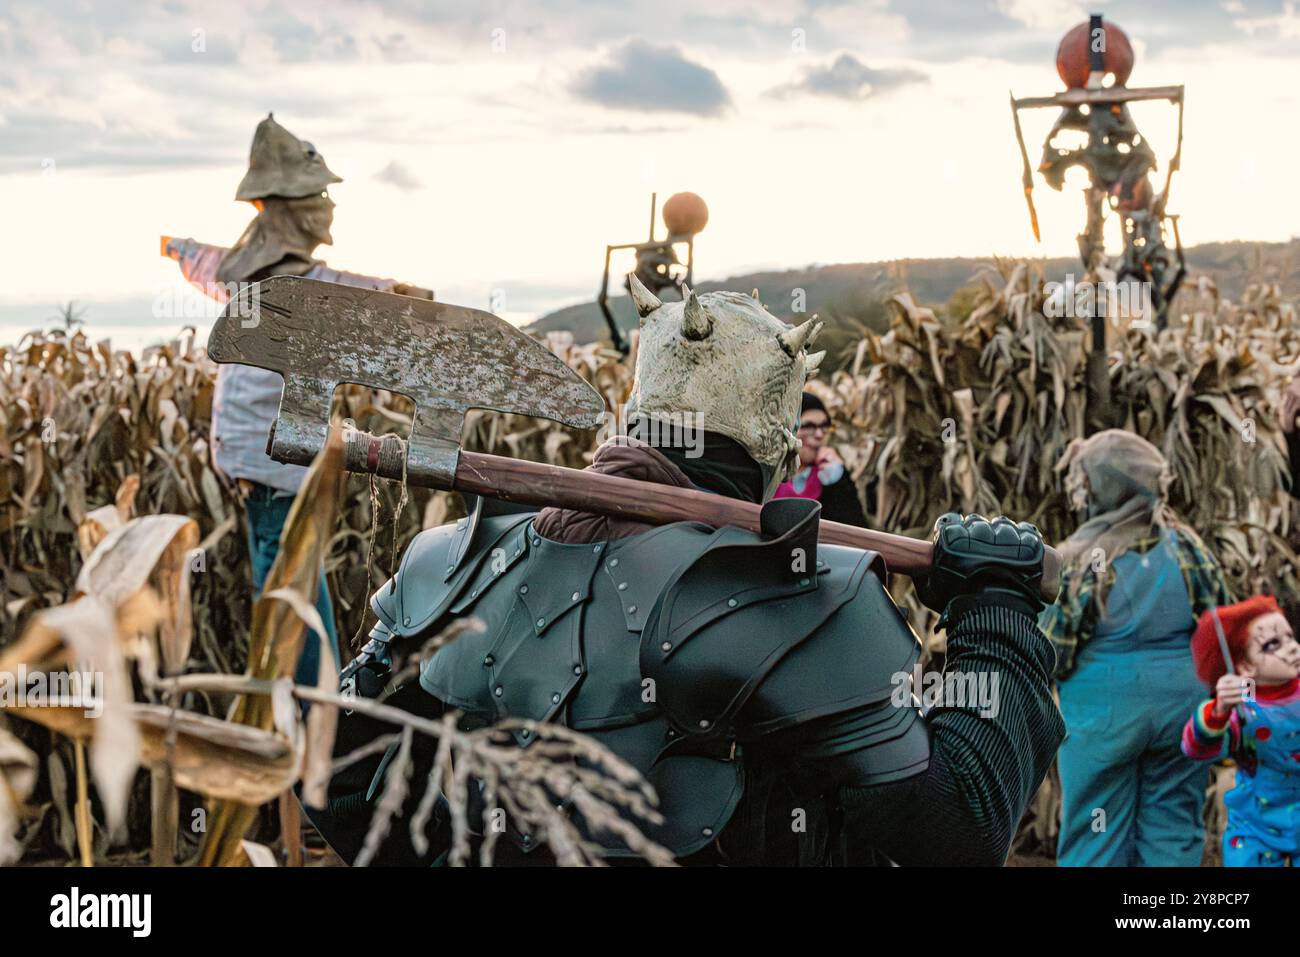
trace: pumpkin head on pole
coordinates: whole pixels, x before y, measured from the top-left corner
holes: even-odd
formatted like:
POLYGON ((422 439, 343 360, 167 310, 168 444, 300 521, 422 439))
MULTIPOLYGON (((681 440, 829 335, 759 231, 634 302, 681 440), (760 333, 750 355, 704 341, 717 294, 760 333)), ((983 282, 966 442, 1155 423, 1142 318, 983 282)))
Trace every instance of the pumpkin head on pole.
MULTIPOLYGON (((649 238, 642 242, 607 245, 601 287, 596 301, 607 323, 612 343, 623 355, 627 355, 630 347, 608 304, 608 288, 612 253, 616 250, 630 249, 635 251, 636 265, 630 276, 635 276, 642 286, 656 296, 666 290, 675 290, 677 299, 684 300, 683 288, 693 283, 693 260, 694 238, 708 223, 708 209, 703 199, 691 191, 673 194, 663 205, 662 214, 668 236, 657 240, 655 219, 657 194, 651 196, 649 238), (685 245, 685 261, 680 257, 678 247, 685 245)), ((631 292, 628 278, 623 285, 631 292)))

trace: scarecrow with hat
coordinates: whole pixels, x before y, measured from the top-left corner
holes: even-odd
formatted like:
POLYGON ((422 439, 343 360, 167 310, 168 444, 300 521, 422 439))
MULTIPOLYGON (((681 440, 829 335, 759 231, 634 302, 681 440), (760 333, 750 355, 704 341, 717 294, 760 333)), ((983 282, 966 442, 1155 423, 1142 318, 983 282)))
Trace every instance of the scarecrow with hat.
POLYGON ((1231 755, 1238 764, 1235 787, 1224 798, 1229 820, 1223 838, 1224 866, 1284 866, 1300 862, 1300 644, 1273 596, 1256 595, 1242 602, 1205 611, 1190 643, 1197 674, 1214 695, 1195 709, 1182 733, 1182 752, 1192 759, 1213 761, 1231 755))
MULTIPOLYGON (((387 279, 332 269, 312 255, 317 246, 332 244, 331 228, 334 205, 326 190, 340 181, 311 143, 297 138, 268 115, 255 130, 247 172, 237 188, 236 200, 252 203, 258 214, 230 248, 162 236, 161 253, 177 262, 187 281, 223 304, 239 287, 276 275, 291 275, 433 299, 433 292, 387 279)), ((289 507, 308 469, 273 461, 266 452, 267 436, 278 414, 283 383, 280 374, 251 366, 224 364, 219 367, 212 412, 212 444, 216 469, 237 484, 247 512, 254 587, 259 593, 274 561, 289 507)), ((332 606, 323 574, 316 603, 332 646, 336 646, 332 606)), ((318 643, 308 642, 299 664, 299 680, 314 684, 319 663, 318 643)))

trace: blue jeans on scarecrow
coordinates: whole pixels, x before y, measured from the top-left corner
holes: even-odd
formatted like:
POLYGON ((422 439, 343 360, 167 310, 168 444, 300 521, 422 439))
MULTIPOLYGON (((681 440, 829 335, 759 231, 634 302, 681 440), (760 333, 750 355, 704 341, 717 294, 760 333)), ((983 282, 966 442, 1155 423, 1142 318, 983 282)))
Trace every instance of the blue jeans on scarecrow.
POLYGON ((1195 620, 1171 539, 1144 554, 1126 553, 1115 561, 1115 583, 1106 597, 1107 614, 1099 617, 1094 637, 1081 648, 1074 672, 1059 684, 1060 706, 1068 734, 1057 756, 1064 798, 1057 861, 1062 866, 1200 866, 1204 837, 1202 809, 1209 768, 1183 756, 1179 745, 1186 716, 1204 699, 1205 691, 1195 676, 1189 646, 1195 620))
MULTIPOLYGON (((255 482, 245 501, 249 527, 249 542, 255 594, 260 594, 279 549, 281 534, 294 496, 255 482)), ((296 683, 316 686, 321 661, 320 638, 314 631, 309 631, 299 660, 294 679, 296 683)), ((332 604, 323 571, 317 593, 316 606, 327 632, 325 638, 337 657, 337 641, 332 604)))

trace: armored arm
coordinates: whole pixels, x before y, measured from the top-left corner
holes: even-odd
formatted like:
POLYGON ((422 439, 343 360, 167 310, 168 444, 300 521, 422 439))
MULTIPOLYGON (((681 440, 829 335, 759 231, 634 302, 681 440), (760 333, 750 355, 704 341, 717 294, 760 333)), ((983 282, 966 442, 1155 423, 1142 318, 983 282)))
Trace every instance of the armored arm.
POLYGON ((931 743, 930 763, 922 773, 902 782, 875 786, 860 784, 862 753, 838 758, 839 796, 844 825, 846 859, 850 863, 866 863, 877 850, 901 865, 1001 865, 1005 860, 1020 817, 1044 777, 1064 736, 1063 722, 1049 692, 1053 651, 1027 614, 1002 607, 973 607, 950 624, 945 689, 972 677, 996 691, 989 700, 937 705, 925 716, 931 743))
MULTIPOLYGON (((530 517, 527 513, 491 516, 483 500, 469 499, 470 515, 458 522, 423 531, 407 547, 397 574, 374 593, 370 604, 378 619, 363 650, 340 672, 342 693, 374 699, 422 717, 437 718, 446 712, 446 703, 423 686, 412 670, 410 679, 394 682, 409 655, 419 651, 424 637, 455 617, 462 608, 455 600, 475 591, 482 576, 493 577, 519 557, 493 562, 495 546, 530 517)), ((384 790, 386 772, 400 745, 395 739, 386 751, 377 751, 350 763, 331 779, 326 808, 306 808, 307 814, 336 852, 350 863, 362 849, 377 801, 384 790)), ((387 864, 433 864, 449 845, 449 820, 444 797, 438 797, 425 829, 429 849, 423 854, 416 852, 407 826, 427 786, 437 746, 435 739, 417 734, 411 739, 409 788, 402 810, 373 862, 387 864)), ((334 753, 336 761, 394 731, 394 726, 357 712, 340 716, 334 753)))
POLYGON ((935 572, 917 585, 920 598, 941 614, 940 625, 948 629, 947 667, 940 683, 935 675, 916 690, 931 706, 925 718, 930 737, 930 760, 924 771, 904 781, 878 787, 867 783, 868 752, 852 752, 835 759, 848 861, 861 860, 878 849, 900 864, 1003 864, 1022 813, 1044 777, 1064 735, 1064 725, 1050 692, 1055 653, 1033 618, 1040 608, 1037 577, 1041 572, 1042 541, 1034 527, 1005 520, 946 515, 937 522, 935 572))

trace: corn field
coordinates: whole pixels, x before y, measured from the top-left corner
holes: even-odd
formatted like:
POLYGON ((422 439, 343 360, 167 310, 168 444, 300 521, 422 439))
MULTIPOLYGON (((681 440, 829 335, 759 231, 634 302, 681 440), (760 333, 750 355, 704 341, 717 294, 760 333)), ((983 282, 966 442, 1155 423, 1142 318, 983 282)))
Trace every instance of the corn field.
MULTIPOLYGON (((282 700, 312 611, 283 593, 323 561, 346 659, 365 639, 368 595, 388 576, 414 533, 463 514, 460 498, 316 467, 291 516, 282 556, 255 608, 241 506, 236 490, 211 467, 209 443, 215 369, 189 329, 172 342, 132 355, 76 332, 35 333, 0 354, 0 667, 89 657, 115 662, 105 697, 118 719, 100 723, 88 757, 85 719, 0 719, 0 860, 205 860, 210 863, 257 863, 276 824, 272 814, 253 812, 299 782, 304 789, 323 787, 333 727, 302 725, 282 700), (159 848, 158 818, 183 824, 199 810, 209 816, 205 840, 179 826, 180 846, 159 848), (147 767, 110 767, 108 756, 135 748, 147 767)), ((1085 433, 1085 340, 1076 322, 1044 316, 1043 278, 1027 263, 984 275, 941 316, 901 295, 890 302, 891 326, 881 335, 860 324, 839 368, 814 383, 837 425, 834 439, 879 529, 920 536, 944 510, 1008 515, 1037 523, 1049 542, 1065 538, 1075 527, 1056 467, 1070 440, 1085 433)), ((1282 387, 1300 368, 1296 307, 1264 286, 1229 304, 1204 280, 1180 298, 1183 314, 1167 331, 1127 330, 1111 345, 1109 378, 1119 423, 1161 447, 1174 469, 1173 504, 1216 551, 1238 596, 1268 588, 1293 607, 1300 597, 1285 454, 1275 411, 1282 387)), ((493 413, 470 413, 464 447, 578 468, 589 462, 594 438, 547 422, 493 413)), ((594 816, 620 807, 652 820, 655 810, 622 764, 557 729, 556 748, 591 757, 603 774, 557 785, 598 802, 594 816)), ((484 742, 443 727, 445 749, 466 759, 440 768, 448 795, 465 786, 460 767, 484 768, 539 815, 552 805, 538 769, 488 766, 484 742)), ((627 398, 634 359, 552 332, 548 345, 617 407, 627 398)), ((349 385, 336 393, 335 419, 375 433, 406 431, 414 411, 403 397, 349 385)), ((1050 858, 1056 834, 1057 791, 1050 776, 1026 815, 1012 854, 1050 858)), ((906 579, 890 583, 934 658, 944 653, 906 579)), ((562 821, 550 821, 557 856, 587 864, 590 856, 562 821)), ((1222 826, 1222 801, 1206 793, 1211 829, 1222 826)), ((1215 859, 1218 834, 1210 833, 1206 860, 1215 859)))

